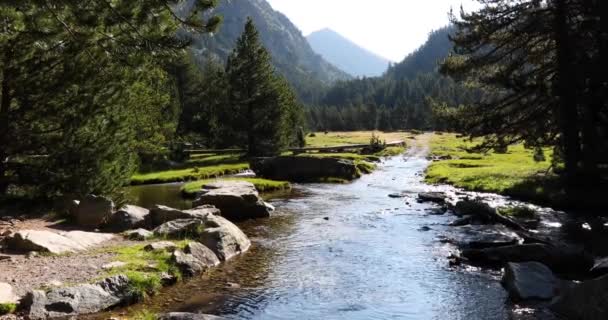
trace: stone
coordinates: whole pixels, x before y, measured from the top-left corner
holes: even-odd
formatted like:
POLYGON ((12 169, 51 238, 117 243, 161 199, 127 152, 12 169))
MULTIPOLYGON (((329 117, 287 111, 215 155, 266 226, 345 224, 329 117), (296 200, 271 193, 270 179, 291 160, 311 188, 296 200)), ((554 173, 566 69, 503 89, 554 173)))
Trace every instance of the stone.
POLYGON ((197 198, 193 203, 194 206, 211 205, 219 209, 221 213, 221 215, 231 220, 243 220, 255 218, 264 218, 270 216, 271 211, 260 197, 258 192, 252 183, 244 181, 224 180, 204 185, 201 192, 197 198))
POLYGON ((204 227, 204 221, 201 219, 179 219, 167 222, 154 229, 154 234, 160 237, 163 237, 175 239, 191 238, 193 239, 197 237, 200 233, 204 227))
POLYGON ((0 304, 17 303, 19 299, 15 294, 11 285, 7 283, 0 282, 0 304))
POLYGON ((564 319, 604 320, 608 318, 608 274, 604 276, 572 285, 563 289, 562 294, 555 299, 549 308, 564 319))
POLYGON ((530 300, 551 300, 559 291, 560 287, 560 283, 551 270, 546 266, 538 262, 526 262, 522 263, 507 263, 501 282, 509 294, 510 299, 515 302, 530 300))
POLYGON ((462 251, 462 256, 468 259, 471 263, 494 266, 502 266, 508 262, 526 262, 535 261, 543 264, 550 268, 553 272, 560 273, 567 273, 588 272, 593 265, 593 259, 581 250, 566 246, 553 246, 545 244, 522 244, 516 245, 482 249, 466 249, 462 251))
POLYGON ((454 208, 455 213, 460 216, 472 216, 477 219, 482 220, 486 222, 491 222, 490 217, 496 215, 496 209, 491 207, 486 203, 482 201, 476 200, 463 200, 457 202, 454 208))
POLYGON ((173 252, 171 259, 180 270, 181 270, 182 274, 186 276, 191 277, 195 276, 204 272, 207 268, 203 263, 191 254, 187 254, 181 251, 177 250, 173 252))
POLYGON ((160 226, 164 223, 175 220, 182 219, 189 219, 202 218, 207 215, 212 214, 216 215, 220 214, 220 210, 212 206, 199 206, 196 208, 189 210, 181 210, 168 207, 166 206, 158 205, 150 210, 149 219, 150 224, 154 227, 160 226))
POLYGON ((72 316, 95 313, 123 304, 130 301, 134 298, 129 288, 129 281, 127 277, 123 275, 118 275, 103 280, 94 284, 83 284, 71 287, 51 289, 47 292, 39 290, 34 290, 29 292, 22 301, 21 306, 28 318, 32 320, 72 316))
POLYGON ((213 251, 221 261, 225 261, 248 250, 251 245, 251 243, 247 236, 235 225, 226 219, 219 216, 210 215, 205 218, 205 227, 199 236, 198 241, 213 251))
POLYGON ((608 257, 603 257, 605 258, 600 258, 595 260, 594 265, 590 270, 591 274, 595 275, 596 276, 600 276, 606 274, 608 274, 608 257))
POLYGON ((32 251, 47 252, 57 254, 82 251, 112 239, 114 235, 79 231, 75 231, 56 233, 45 230, 21 230, 8 236, 4 241, 8 249, 19 252, 28 252, 32 251))
POLYGON ((444 204, 447 198, 446 194, 442 192, 423 192, 418 194, 418 201, 421 202, 431 202, 439 204, 444 204))
POLYGON ((177 245, 175 243, 168 241, 159 241, 161 242, 156 242, 146 245, 144 248, 145 251, 173 251, 177 249, 177 245))
POLYGON ((362 176, 353 161, 333 158, 322 158, 302 156, 281 156, 272 158, 260 158, 252 160, 250 164, 257 176, 276 180, 300 182, 314 182, 324 178, 331 177, 347 180, 353 180, 362 176))
POLYGON ((393 198, 402 198, 406 197, 406 195, 399 193, 391 193, 393 194, 389 194, 388 197, 393 198))
POLYGON ((90 228, 95 228, 105 223, 111 216, 114 211, 114 205, 113 201, 105 197, 92 195, 88 195, 81 201, 75 211, 75 221, 80 226, 90 228))
POLYGON ((150 211, 144 208, 132 205, 126 205, 112 215, 107 224, 107 227, 111 230, 118 232, 126 231, 127 230, 140 228, 145 226, 146 218, 149 215, 150 211))
POLYGON ((227 318, 225 318, 213 315, 201 314, 186 313, 180 312, 175 312, 171 313, 168 313, 160 316, 158 320, 223 320, 227 318))
POLYGON ((219 259, 215 253, 210 249, 200 243, 196 242, 189 242, 184 249, 184 253, 193 255, 197 259, 207 267, 215 267, 221 263, 219 259))
POLYGON ((125 232, 124 235, 127 239, 131 240, 140 241, 144 241, 153 237, 154 237, 154 233, 148 230, 140 228, 141 229, 132 230, 125 232))
POLYGON ((452 237, 452 242, 461 248, 480 249, 516 245, 524 240, 516 233, 501 225, 467 225, 456 227, 452 230, 454 233, 452 237))
POLYGON ((177 277, 167 272, 162 272, 160 275, 161 282, 163 285, 164 286, 169 286, 173 285, 177 283, 178 279, 177 277))
POLYGON ((424 211, 430 215, 442 215, 446 214, 447 210, 447 208, 443 207, 439 207, 441 208, 433 208, 427 209, 424 211))

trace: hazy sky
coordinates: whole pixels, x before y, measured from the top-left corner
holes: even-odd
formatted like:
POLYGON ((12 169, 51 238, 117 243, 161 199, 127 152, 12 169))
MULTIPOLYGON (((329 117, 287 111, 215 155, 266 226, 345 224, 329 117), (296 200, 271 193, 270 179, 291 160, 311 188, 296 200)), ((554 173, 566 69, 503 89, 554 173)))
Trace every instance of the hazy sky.
POLYGON ((471 0, 268 0, 275 9, 287 15, 294 24, 306 35, 323 28, 330 28, 368 49, 393 61, 400 61, 409 53, 413 51, 425 41, 429 32, 448 24, 448 13, 451 7, 458 13, 461 3, 467 11, 475 7, 475 1, 471 0))

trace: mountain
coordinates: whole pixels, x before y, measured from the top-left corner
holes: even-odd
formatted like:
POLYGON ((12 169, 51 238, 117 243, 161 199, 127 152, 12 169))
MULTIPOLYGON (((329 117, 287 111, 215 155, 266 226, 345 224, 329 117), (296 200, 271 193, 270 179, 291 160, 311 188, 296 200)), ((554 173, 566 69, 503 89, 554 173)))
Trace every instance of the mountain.
POLYGON ((330 29, 323 29, 310 34, 307 39, 313 50, 319 54, 328 61, 348 73, 356 77, 368 77, 381 76, 388 68, 390 61, 360 46, 336 32, 330 29))
POLYGON ((210 36, 202 36, 195 40, 193 51, 200 57, 216 57, 224 61, 234 47, 237 39, 243 31, 247 16, 252 18, 260 34, 263 43, 270 53, 277 71, 287 78, 294 87, 303 101, 307 102, 314 101, 319 94, 328 86, 339 80, 346 80, 352 78, 348 74, 326 61, 319 55, 315 53, 299 29, 283 14, 274 10, 266 0, 224 0, 208 14, 223 16, 223 22, 218 32, 210 36))

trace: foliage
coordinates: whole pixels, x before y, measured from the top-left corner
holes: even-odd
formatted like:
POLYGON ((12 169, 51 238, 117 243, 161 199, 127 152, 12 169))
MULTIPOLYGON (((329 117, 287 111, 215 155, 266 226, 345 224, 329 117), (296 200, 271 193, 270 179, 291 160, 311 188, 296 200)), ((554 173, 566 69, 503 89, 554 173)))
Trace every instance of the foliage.
POLYGON ((246 144, 249 156, 256 156, 277 155, 296 138, 297 116, 292 115, 299 112, 300 107, 294 94, 285 80, 275 74, 270 55, 260 42, 260 36, 251 19, 247 20, 243 34, 237 41, 235 49, 229 56, 226 71, 230 87, 229 98, 229 104, 232 109, 231 127, 246 144))
MULTIPOLYGON (((260 192, 268 192, 284 190, 289 190, 291 187, 290 183, 285 181, 277 181, 259 178, 229 178, 221 180, 229 180, 244 181, 252 183, 256 188, 260 192)), ((207 179, 209 180, 203 180, 186 183, 181 189, 182 194, 190 197, 195 195, 200 192, 202 187, 207 184, 217 181, 218 180, 207 179)))
POLYGON ((0 194, 5 194, 10 186, 14 189, 26 189, 34 195, 53 197, 68 194, 77 196, 89 193, 114 194, 129 178, 135 167, 138 155, 158 152, 155 148, 164 141, 172 130, 170 120, 164 123, 158 119, 171 119, 173 109, 169 101, 169 82, 161 67, 189 44, 188 38, 176 37, 178 28, 184 28, 198 34, 215 30, 220 20, 214 17, 203 22, 199 13, 213 7, 216 1, 198 1, 189 13, 179 18, 172 9, 178 1, 114 1, 110 4, 104 1, 46 2, 26 0, 4 4, 0 8, 2 34, 0 38, 0 76, 2 85, 0 89, 0 194))

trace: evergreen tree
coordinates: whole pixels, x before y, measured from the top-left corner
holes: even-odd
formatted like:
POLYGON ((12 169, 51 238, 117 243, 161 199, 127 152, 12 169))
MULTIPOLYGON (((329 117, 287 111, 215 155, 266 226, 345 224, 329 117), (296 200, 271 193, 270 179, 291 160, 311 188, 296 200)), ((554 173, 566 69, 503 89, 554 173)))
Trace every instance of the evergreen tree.
POLYGON ((285 80, 276 75, 268 52, 261 43, 258 32, 255 27, 252 20, 248 18, 244 30, 228 60, 226 71, 230 87, 229 102, 233 117, 231 121, 233 130, 242 132, 250 156, 276 155, 294 140, 297 126, 290 122, 296 121, 292 114, 300 112, 295 95, 285 80))

